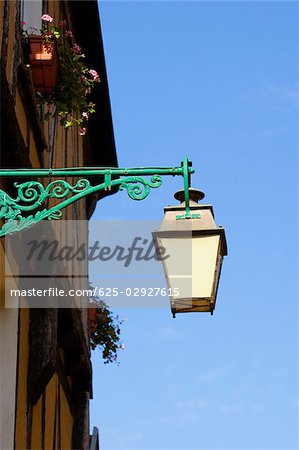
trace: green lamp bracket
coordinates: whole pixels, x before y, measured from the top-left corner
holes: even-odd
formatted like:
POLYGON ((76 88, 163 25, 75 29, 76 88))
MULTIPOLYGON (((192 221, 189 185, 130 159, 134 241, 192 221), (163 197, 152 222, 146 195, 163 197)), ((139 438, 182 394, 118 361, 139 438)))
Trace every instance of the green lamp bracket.
POLYGON ((126 189, 129 196, 132 200, 143 200, 148 196, 151 189, 160 187, 162 183, 162 175, 183 176, 184 180, 185 202, 185 214, 176 217, 179 219, 188 219, 196 217, 190 214, 189 195, 190 179, 193 172, 192 164, 186 157, 179 167, 164 167, 124 168, 80 167, 49 169, 0 169, 0 180, 11 178, 18 179, 23 178, 32 180, 20 183, 19 181, 14 183, 17 192, 14 198, 0 188, 0 220, 2 224, 0 231, 0 237, 22 230, 45 219, 60 219, 62 215, 62 210, 78 200, 102 190, 108 191, 118 186, 120 191, 126 189), (94 177, 103 177, 103 183, 93 185, 90 180, 94 177), (61 179, 50 180, 59 177, 72 178, 76 177, 77 181, 73 184, 61 179), (48 178, 48 184, 46 185, 35 179, 48 178), (49 206, 49 199, 55 199, 49 206), (149 175, 151 178, 142 178, 149 175))

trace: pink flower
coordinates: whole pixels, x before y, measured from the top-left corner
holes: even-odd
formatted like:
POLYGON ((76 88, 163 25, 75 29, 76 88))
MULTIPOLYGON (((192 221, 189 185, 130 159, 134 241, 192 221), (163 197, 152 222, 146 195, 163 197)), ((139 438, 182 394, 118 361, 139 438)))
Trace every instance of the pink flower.
POLYGON ((52 22, 53 20, 53 19, 50 15, 46 14, 43 14, 41 17, 42 20, 48 22, 52 22))
POLYGON ((87 112, 83 112, 82 115, 82 117, 86 119, 87 121, 89 117, 89 114, 87 112))
POLYGON ((125 344, 121 344, 120 348, 123 350, 125 349, 125 344))
POLYGON ((62 26, 66 26, 67 25, 67 21, 65 20, 61 20, 58 25, 62 26))
POLYGON ((87 130, 86 127, 82 127, 79 131, 79 135, 83 136, 86 135, 87 130))
POLYGON ((94 81, 100 81, 99 75, 98 74, 96 70, 91 69, 90 71, 89 69, 89 74, 93 77, 94 81))
POLYGON ((85 96, 91 92, 91 88, 90 87, 86 89, 84 93, 85 96))
POLYGON ((21 27, 22 26, 26 25, 26 22, 22 21, 20 23, 21 27))
POLYGON ((67 37, 71 37, 72 39, 73 35, 72 31, 68 30, 69 31, 65 31, 65 34, 67 37))
POLYGON ((80 54, 81 53, 81 49, 80 46, 78 46, 75 42, 73 45, 72 51, 77 54, 80 54))

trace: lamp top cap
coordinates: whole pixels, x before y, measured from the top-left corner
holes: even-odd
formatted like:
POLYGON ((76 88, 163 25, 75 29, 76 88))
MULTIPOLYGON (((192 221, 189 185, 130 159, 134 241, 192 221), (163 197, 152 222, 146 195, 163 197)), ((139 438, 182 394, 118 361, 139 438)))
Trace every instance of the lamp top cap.
MULTIPOLYGON (((205 194, 201 191, 193 188, 189 188, 189 193, 190 201, 195 203, 198 204, 198 202, 202 200, 205 196, 205 194)), ((181 203, 185 202, 185 191, 183 190, 179 190, 174 194, 174 198, 180 202, 181 203)))

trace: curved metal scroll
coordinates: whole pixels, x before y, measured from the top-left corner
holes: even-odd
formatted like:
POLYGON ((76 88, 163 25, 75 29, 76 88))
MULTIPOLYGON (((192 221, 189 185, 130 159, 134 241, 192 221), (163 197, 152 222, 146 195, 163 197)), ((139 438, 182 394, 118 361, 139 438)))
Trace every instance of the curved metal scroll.
POLYGON ((151 189, 160 187, 162 183, 162 177, 158 175, 154 175, 149 179, 137 176, 129 176, 112 180, 109 174, 104 183, 94 186, 92 186, 88 180, 83 178, 78 180, 74 186, 64 180, 56 180, 51 182, 46 186, 37 181, 31 181, 19 184, 18 182, 13 185, 17 188, 16 198, 11 197, 0 188, 0 219, 6 221, 3 225, 0 231, 0 237, 12 233, 22 230, 45 219, 51 220, 61 218, 63 209, 69 205, 86 196, 101 190, 109 190, 114 186, 120 185, 119 190, 126 189, 130 198, 134 200, 144 200, 149 194, 151 189), (60 202, 48 208, 42 208, 47 199, 56 199, 60 202))

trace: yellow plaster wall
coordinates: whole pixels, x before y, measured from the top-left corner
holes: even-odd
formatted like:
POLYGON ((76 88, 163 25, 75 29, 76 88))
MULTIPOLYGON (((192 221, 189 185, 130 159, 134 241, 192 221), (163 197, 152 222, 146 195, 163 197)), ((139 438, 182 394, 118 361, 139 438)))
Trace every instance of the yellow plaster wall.
POLYGON ((30 126, 27 120, 26 112, 23 104, 19 90, 17 88, 16 93, 16 97, 15 110, 19 126, 25 143, 29 148, 29 157, 32 167, 36 168, 41 166, 39 155, 35 144, 34 135, 31 127, 28 134, 28 128, 30 126))
POLYGON ((41 166, 38 154, 36 147, 32 130, 30 130, 30 145, 29 156, 32 167, 39 167, 41 166))
POLYGON ((0 307, 4 307, 5 303, 5 260, 4 245, 4 241, 2 238, 0 241, 0 307))
MULTIPOLYGON (((60 382, 57 374, 54 374, 46 388, 45 409, 45 423, 44 438, 45 450, 53 450, 53 442, 57 443, 54 450, 58 449, 58 430, 60 427, 61 445, 61 450, 72 450, 72 435, 73 419, 69 405, 64 391, 60 382), (60 422, 59 424, 58 405, 59 398, 60 396, 60 422), (55 416, 56 418, 56 428, 55 425, 55 416), (59 389, 59 396, 57 396, 59 389)), ((32 411, 31 450, 40 450, 42 441, 42 396, 41 396, 32 411)), ((25 423, 22 424, 22 428, 20 428, 20 421, 18 421, 18 438, 16 444, 16 450, 26 450, 26 444, 25 440, 26 434, 25 423), (23 441, 21 438, 20 433, 23 437, 23 441)))
POLYGON ((45 449, 52 449, 53 444, 54 430, 55 426, 54 421, 55 423, 55 404, 57 389, 57 385, 58 379, 56 373, 51 379, 47 386, 46 393, 46 411, 45 434, 45 449))
POLYGON ((24 141, 28 146, 27 137, 27 119, 24 107, 21 98, 20 93, 18 88, 16 91, 16 98, 15 109, 18 122, 24 141))
POLYGON ((41 396, 36 404, 33 408, 32 415, 32 423, 31 444, 31 450, 40 450, 42 447, 42 396, 41 396))
POLYGON ((15 450, 22 450, 26 449, 26 440, 27 418, 27 382, 28 360, 28 356, 29 350, 28 346, 29 324, 29 309, 21 309, 20 312, 19 346, 19 364, 18 377, 17 400, 16 423, 16 431, 15 450))
POLYGON ((63 388, 60 386, 61 412, 62 423, 61 424, 61 450, 72 450, 72 434, 73 420, 67 399, 66 398, 63 388))
MULTIPOLYGON (((4 1, 0 1, 0 42, 2 45, 3 30, 3 22, 4 6, 4 1)), ((1 44, 0 47, 0 57, 1 55, 2 46, 1 44)))
POLYGON ((8 82, 10 85, 12 81, 13 65, 14 51, 15 35, 15 31, 16 9, 16 0, 10 0, 9 22, 9 30, 8 47, 7 58, 6 73, 8 82))
MULTIPOLYGON (((46 390, 45 411, 45 429, 44 438, 45 450, 53 450, 53 442, 57 443, 54 450, 58 449, 58 430, 60 427, 61 439, 61 450, 72 450, 72 432, 73 420, 69 406, 63 388, 59 381, 58 375, 54 374, 47 386, 46 390), (60 396, 60 423, 59 425, 58 404, 58 389, 60 396), (55 409, 56 411, 56 433, 55 430, 55 409)), ((41 396, 37 403, 33 408, 32 419, 32 423, 31 446, 32 450, 40 450, 42 439, 42 398, 41 396)))
POLYGON ((59 23, 58 22, 60 19, 60 2, 58 1, 49 1, 48 4, 48 14, 54 18, 55 23, 59 23))
MULTIPOLYGON (((54 374, 47 386, 46 391, 45 425, 45 450, 52 450, 54 440, 55 441, 58 446, 58 430, 59 426, 58 417, 58 398, 57 393, 59 388, 60 396, 60 414, 61 420, 60 424, 61 440, 61 450, 72 450, 72 434, 73 420, 69 406, 63 389, 57 374, 54 374), (55 408, 56 410, 56 435, 54 439, 55 421, 55 408)), ((37 406, 34 411, 36 415, 34 424, 35 428, 32 431, 35 437, 37 443, 41 435, 41 422, 39 422, 39 416, 41 416, 41 411, 37 404, 37 406)))
MULTIPOLYGON (((0 243, 0 356, 1 360, 0 369, 0 449, 7 449, 13 448, 15 421, 15 402, 16 390, 17 368, 18 332, 18 297, 8 304, 12 307, 6 308, 6 295, 9 295, 9 289, 16 289, 15 279, 12 276, 12 272, 5 255, 3 245, 3 239, 0 243), (11 276, 6 279, 4 274, 6 273, 11 276)), ((11 299, 7 298, 8 302, 11 299)))
MULTIPOLYGON (((27 401, 27 381, 28 361, 29 309, 21 309, 20 314, 19 343, 18 356, 18 374, 16 420, 15 450, 26 450, 26 434, 28 420, 27 401)), ((53 441, 56 393, 58 386, 60 390, 61 412, 61 430, 62 450, 71 450, 71 441, 73 420, 65 393, 59 381, 56 373, 46 387, 45 449, 52 449, 53 441)), ((78 135, 77 127, 68 130, 67 149, 67 155, 65 159, 65 130, 57 124, 55 133, 53 167, 74 166, 82 166, 83 156, 82 137, 78 135)), ((20 93, 17 89, 16 96, 16 113, 23 138, 30 151, 30 160, 33 167, 40 167, 40 162, 33 135, 32 130, 28 133, 28 121, 20 93)), ((41 449, 42 405, 42 397, 33 408, 32 425, 32 449, 41 449)), ((8 58, 6 71, 9 83, 12 76, 13 52, 15 33, 15 12, 16 0, 10 0, 10 20, 8 50, 8 58)), ((55 17, 55 22, 59 20, 59 13, 60 1, 50 1, 48 13, 55 17)), ((79 218, 85 219, 85 200, 81 200, 79 209, 79 218)), ((72 206, 64 214, 64 218, 72 218, 72 206)), ((2 247, 0 244, 0 266, 4 267, 3 262, 2 247)), ((0 14, 2 19, 4 1, 0 1, 0 14)), ((71 245, 74 238, 69 232, 68 237, 71 245)), ((48 123, 44 123, 44 131, 48 130, 48 123)), ((49 132, 44 132, 47 140, 49 132)), ((1 275, 0 280, 3 285, 3 279, 1 275)), ((73 178, 67 181, 73 183, 73 178)))

